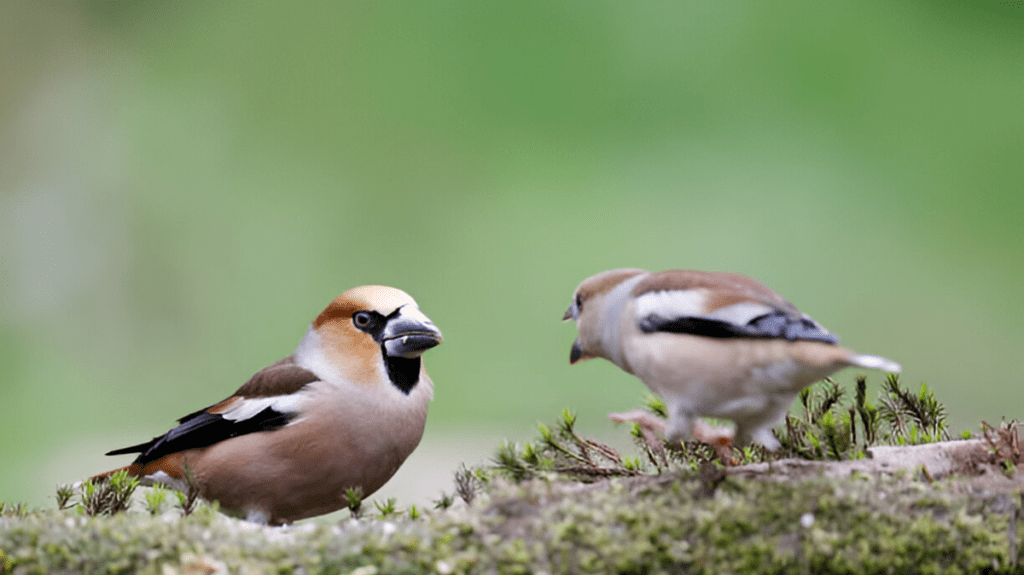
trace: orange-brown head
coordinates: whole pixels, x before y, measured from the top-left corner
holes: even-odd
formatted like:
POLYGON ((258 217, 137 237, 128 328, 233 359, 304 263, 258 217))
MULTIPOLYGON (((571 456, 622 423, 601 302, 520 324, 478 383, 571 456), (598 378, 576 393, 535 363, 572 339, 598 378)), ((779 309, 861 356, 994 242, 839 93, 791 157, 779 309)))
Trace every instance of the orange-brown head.
POLYGON ((402 290, 386 286, 368 285, 350 289, 343 293, 324 309, 314 321, 306 338, 296 352, 301 364, 308 364, 314 372, 326 379, 342 379, 355 383, 372 384, 389 379, 397 387, 407 394, 409 385, 414 385, 420 364, 420 355, 443 342, 442 334, 429 318, 420 311, 414 299, 402 290), (388 378, 381 378, 385 371, 388 378))

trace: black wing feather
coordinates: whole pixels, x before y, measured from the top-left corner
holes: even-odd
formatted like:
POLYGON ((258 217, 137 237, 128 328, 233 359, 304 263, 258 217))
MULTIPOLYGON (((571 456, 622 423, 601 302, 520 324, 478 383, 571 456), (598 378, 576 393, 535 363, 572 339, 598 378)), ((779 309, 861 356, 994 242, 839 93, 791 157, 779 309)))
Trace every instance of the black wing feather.
MULTIPOLYGON (((253 432, 268 431, 284 426, 294 418, 295 414, 279 412, 270 407, 245 420, 231 420, 210 411, 215 405, 196 411, 178 419, 179 425, 162 435, 140 444, 111 451, 105 455, 116 455, 132 453, 140 453, 135 463, 145 464, 169 454, 189 449, 205 447, 224 440, 253 432)), ((293 357, 288 357, 258 372, 234 394, 244 398, 270 397, 295 393, 306 385, 319 379, 315 374, 295 364, 293 357)))
POLYGON ((653 314, 646 317, 641 321, 639 327, 645 333, 661 332, 682 333, 717 338, 779 338, 793 341, 800 340, 819 341, 832 344, 838 343, 838 337, 806 317, 794 317, 782 311, 777 310, 754 318, 744 325, 709 318, 689 316, 666 318, 653 314))
POLYGON ((279 412, 268 406, 251 418, 238 421, 227 419, 220 415, 201 410, 188 415, 179 420, 180 424, 163 435, 159 436, 148 442, 134 446, 111 451, 107 455, 141 452, 135 463, 143 464, 153 461, 170 454, 190 449, 205 447, 233 437, 261 431, 269 431, 284 426, 292 420, 296 414, 279 412))

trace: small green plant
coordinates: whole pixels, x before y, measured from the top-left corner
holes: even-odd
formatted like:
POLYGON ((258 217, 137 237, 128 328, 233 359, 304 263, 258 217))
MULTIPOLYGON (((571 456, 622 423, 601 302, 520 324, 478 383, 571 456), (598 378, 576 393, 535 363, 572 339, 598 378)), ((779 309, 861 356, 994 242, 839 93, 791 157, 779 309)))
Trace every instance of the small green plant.
POLYGON ((192 514, 195 510, 198 504, 200 497, 200 489, 194 473, 189 465, 186 463, 182 465, 186 487, 185 491, 175 491, 178 502, 178 508, 180 509, 182 516, 187 516, 192 514))
MULTIPOLYGON (((627 460, 611 447, 578 434, 575 429, 576 415, 566 408, 553 430, 540 422, 537 426, 540 436, 536 444, 528 443, 520 450, 516 444, 505 443, 500 446, 494 459, 495 469, 517 481, 545 474, 567 474, 582 480, 592 480, 605 477, 642 475, 638 459, 627 460)), ((482 479, 486 474, 477 474, 478 479, 482 479)))
POLYGON ((623 465, 627 471, 641 473, 644 471, 643 464, 642 460, 638 457, 633 458, 627 457, 623 457, 622 461, 623 465))
MULTIPOLYGON (((113 515, 127 510, 130 506, 131 496, 139 484, 139 479, 128 474, 127 469, 122 469, 96 482, 90 479, 80 484, 78 495, 79 502, 75 507, 88 516, 105 515, 113 515)), ((58 487, 58 507, 62 503, 66 506, 70 501, 70 497, 62 501, 63 495, 58 487)))
MULTIPOLYGON (((74 509, 79 513, 90 516, 101 515, 112 515, 129 510, 132 496, 140 484, 139 478, 128 475, 127 470, 121 470, 107 477, 94 481, 90 479, 75 485, 59 484, 56 488, 56 502, 59 510, 74 509)), ((160 484, 156 484, 144 494, 147 510, 152 516, 160 513, 169 493, 173 492, 177 497, 179 506, 185 515, 192 513, 198 500, 198 489, 193 487, 190 494, 168 489, 160 484)))
POLYGON ((416 505, 411 505, 411 506, 408 512, 408 515, 411 520, 415 520, 421 518, 421 514, 417 509, 416 505))
POLYGON ((653 395, 648 395, 645 401, 646 407, 650 412, 662 418, 668 418, 667 406, 660 397, 653 395))
POLYGON ((855 459, 863 456, 868 448, 885 443, 900 445, 910 445, 950 439, 946 430, 945 409, 934 397, 934 393, 923 383, 919 392, 915 394, 900 386, 897 376, 890 374, 885 381, 879 395, 879 406, 873 406, 866 398, 867 379, 859 375, 856 380, 854 405, 844 406, 842 389, 829 377, 822 383, 803 389, 799 398, 803 409, 803 416, 788 414, 783 429, 775 431, 782 444, 779 456, 812 459, 855 459))
POLYGON ((155 484, 152 488, 145 493, 145 499, 147 507, 147 511, 154 516, 160 514, 160 513, 168 495, 168 490, 159 484, 155 484))
MULTIPOLYGON (((801 391, 796 412, 788 414, 783 424, 773 431, 782 445, 776 452, 768 452, 760 443, 733 449, 728 464, 746 464, 792 457, 817 460, 843 460, 864 458, 869 447, 884 444, 916 444, 947 439, 944 408, 924 384, 916 395, 901 387, 897 376, 889 375, 881 391, 877 407, 867 400, 867 378, 857 377, 852 401, 847 398, 846 390, 830 377, 801 391)), ((551 474, 568 475, 583 482, 608 477, 663 473, 674 469, 696 471, 707 465, 721 465, 722 458, 713 446, 694 441, 673 445, 636 422, 629 429, 640 452, 639 457, 623 457, 610 447, 579 435, 575 429, 576 415, 566 409, 553 427, 538 423, 539 439, 522 447, 511 443, 501 444, 495 457, 493 469, 517 481, 551 474)), ((667 418, 667 408, 660 398, 650 395, 645 401, 647 411, 656 417, 667 418)))
POLYGON ((56 500, 58 509, 63 510, 69 508, 72 504, 72 500, 75 494, 75 490, 72 485, 64 484, 58 484, 56 488, 56 500))
POLYGON ((485 478, 480 470, 469 469, 463 463, 455 474, 455 493, 468 504, 472 503, 478 493, 482 488, 485 481, 485 478))
POLYGON ((889 425, 891 438, 898 441, 900 437, 908 444, 926 443, 950 438, 946 429, 945 407, 935 399, 934 393, 922 382, 919 392, 915 394, 901 387, 897 375, 889 374, 884 382, 882 396, 880 401, 882 417, 889 425))
POLYGON ((388 517, 396 512, 396 498, 391 497, 387 499, 383 504, 378 501, 374 501, 375 506, 377 509, 381 517, 388 517))
POLYGON ((352 517, 357 519, 361 516, 362 512, 363 492, 362 488, 358 486, 354 488, 349 488, 345 490, 346 505, 349 510, 352 517))
POLYGON ((434 508, 440 510, 448 509, 454 502, 454 495, 446 493, 442 491, 439 498, 433 502, 434 504, 434 508))
POLYGON ((1008 421, 1003 420, 998 427, 982 421, 982 434, 988 445, 992 463, 1000 466, 1006 475, 1012 477, 1016 471, 1017 467, 1024 464, 1024 447, 1020 443, 1018 429, 1019 423, 1015 420, 1008 421))
POLYGON ((28 508, 24 503, 10 504, 0 501, 0 517, 4 516, 17 517, 25 517, 28 513, 28 508))
MULTIPOLYGON (((873 445, 877 440, 877 435, 880 422, 878 409, 866 401, 866 377, 859 375, 856 379, 856 394, 855 405, 851 408, 858 416, 862 426, 863 434, 863 445, 873 445)), ((854 429, 854 443, 856 443, 856 429, 854 429)))

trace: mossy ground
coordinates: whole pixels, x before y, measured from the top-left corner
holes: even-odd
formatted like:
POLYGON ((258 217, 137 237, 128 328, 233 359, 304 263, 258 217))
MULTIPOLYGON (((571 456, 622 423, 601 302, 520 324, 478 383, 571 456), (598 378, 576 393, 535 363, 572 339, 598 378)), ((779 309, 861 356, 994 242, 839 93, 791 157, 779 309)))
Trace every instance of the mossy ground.
MULTIPOLYGON (((67 573, 280 573, 442 573, 1024 573, 1024 512, 1024 458, 1015 422, 983 427, 984 439, 878 448, 876 438, 894 430, 907 432, 894 438, 915 438, 914 429, 928 429, 917 416, 885 426, 860 395, 851 409, 838 404, 839 395, 826 386, 823 395, 802 397, 806 417, 781 429, 792 453, 816 455, 808 459, 776 459, 777 454, 746 450, 739 457, 746 465, 725 468, 708 447, 687 445, 668 452, 635 430, 640 457, 625 457, 574 432, 575 417, 566 411, 553 430, 545 425, 536 444, 501 446, 493 467, 459 470, 454 481, 460 500, 442 494, 442 509, 396 511, 393 501, 362 511, 361 518, 280 528, 264 527, 224 516, 205 504, 183 515, 180 509, 165 511, 161 492, 146 493, 146 511, 117 512, 112 506, 96 504, 100 492, 81 487, 78 505, 68 487, 57 493, 61 510, 27 510, 20 506, 0 507, 0 574, 67 573), (826 413, 849 414, 847 419, 829 418, 826 413)), ((100 489, 129 490, 129 482, 121 478, 100 489)), ((902 404, 883 405, 879 414, 896 413, 902 404)), ((941 418, 936 419, 930 437, 942 436, 941 418)), ((929 400, 926 388, 914 397, 929 400)))
POLYGON ((1024 564, 1014 563, 1024 550, 1014 531, 1021 507, 1020 491, 971 489, 959 476, 933 482, 918 473, 902 477, 859 474, 840 479, 812 475, 780 482, 738 477, 708 470, 614 479, 585 484, 562 479, 535 479, 518 483, 495 478, 486 484, 472 503, 424 513, 414 520, 405 514, 271 529, 224 516, 207 506, 185 518, 171 512, 156 516, 140 512, 90 517, 67 511, 12 513, 0 518, 0 573, 346 573, 361 569, 360 573, 582 573, 729 572, 762 573, 818 572, 841 573, 1024 573, 1024 564))

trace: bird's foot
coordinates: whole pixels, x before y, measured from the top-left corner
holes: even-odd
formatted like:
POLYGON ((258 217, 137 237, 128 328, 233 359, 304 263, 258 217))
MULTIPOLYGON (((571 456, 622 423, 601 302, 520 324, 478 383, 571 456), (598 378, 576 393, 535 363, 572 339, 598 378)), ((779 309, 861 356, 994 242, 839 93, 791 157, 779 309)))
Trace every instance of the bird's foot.
POLYGON ((664 452, 664 443, 661 439, 665 432, 666 426, 665 421, 651 413, 642 409, 635 409, 628 412, 614 412, 607 415, 608 419, 616 423, 633 423, 637 424, 641 432, 643 440, 652 451, 659 454, 664 452))
POLYGON ((736 465, 740 462, 733 456, 733 447, 734 431, 726 427, 715 427, 702 420, 697 419, 693 427, 693 433, 695 438, 703 443, 711 446, 725 465, 736 465))
MULTIPOLYGON (((607 415, 608 419, 617 423, 634 423, 638 425, 645 443, 656 453, 663 453, 665 445, 661 438, 665 435, 666 423, 663 419, 643 409, 635 409, 628 412, 614 412, 607 415)), ((735 465, 739 462, 733 456, 733 447, 734 431, 727 427, 716 427, 698 418, 692 427, 692 434, 695 439, 712 447, 721 460, 727 465, 735 465)), ((676 447, 675 442, 670 442, 669 447, 676 447)))

